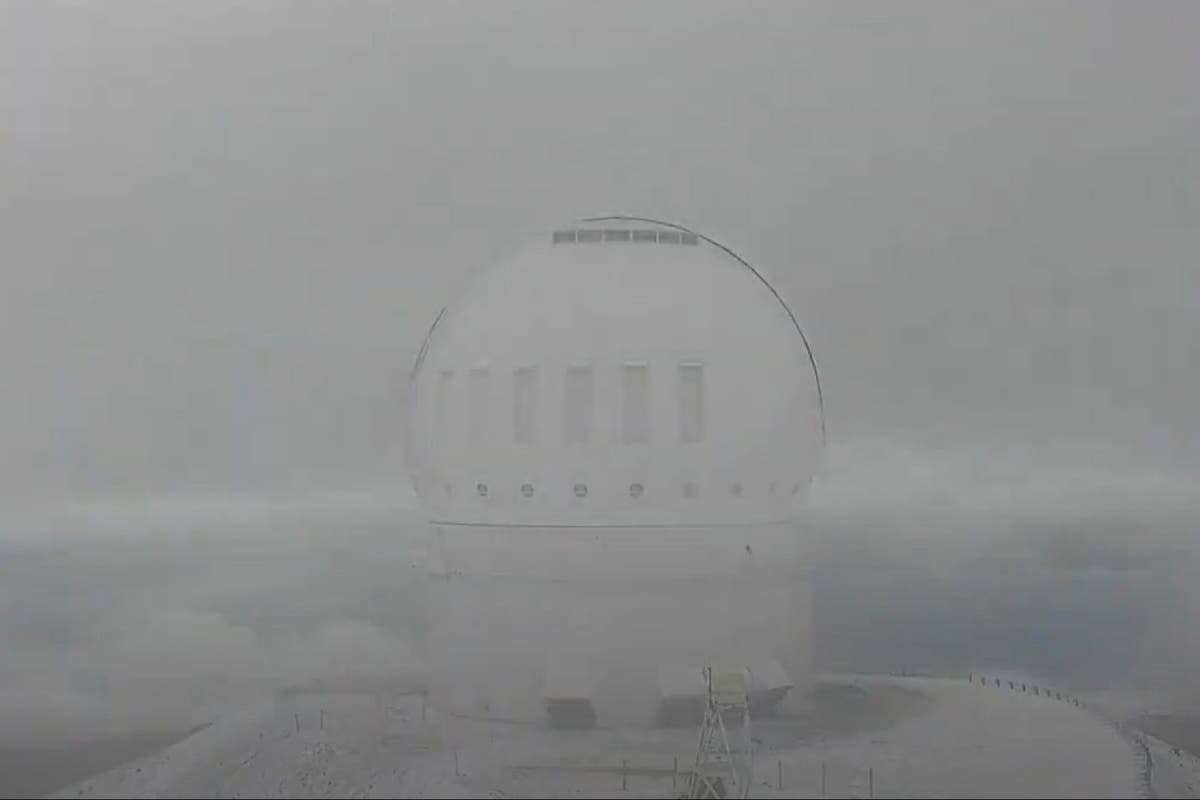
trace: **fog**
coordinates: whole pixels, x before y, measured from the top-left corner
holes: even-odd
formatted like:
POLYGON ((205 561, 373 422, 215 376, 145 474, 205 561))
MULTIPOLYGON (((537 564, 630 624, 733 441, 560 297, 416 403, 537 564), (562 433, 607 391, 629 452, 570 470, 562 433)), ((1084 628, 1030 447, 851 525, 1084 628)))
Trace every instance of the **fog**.
POLYGON ((597 213, 633 213, 677 221, 729 243, 767 275, 797 314, 821 365, 829 442, 805 523, 815 539, 816 661, 828 670, 951 672, 993 666, 1037 672, 1085 688, 1149 694, 1159 706, 1194 714, 1200 701, 1196 541, 1200 460, 1200 224, 1200 50, 1194 45, 1200 9, 1188 2, 1017 4, 427 3, 9 2, 0 8, 0 440, 0 747, 27 747, 196 725, 263 688, 343 674, 416 686, 424 669, 411 644, 421 634, 416 512, 404 468, 402 421, 409 368, 432 319, 479 270, 556 224, 597 213))

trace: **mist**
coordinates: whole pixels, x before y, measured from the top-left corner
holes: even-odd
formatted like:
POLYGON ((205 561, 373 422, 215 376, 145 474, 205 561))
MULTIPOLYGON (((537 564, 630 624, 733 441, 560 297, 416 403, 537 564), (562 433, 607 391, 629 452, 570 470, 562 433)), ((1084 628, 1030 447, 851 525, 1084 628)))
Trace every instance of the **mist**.
POLYGON ((1199 8, 1189 2, 1020 4, 656 3, 88 3, 14 1, 0 5, 0 361, 0 746, 15 748, 189 728, 264 690, 349 673, 361 680, 421 684, 420 519, 404 468, 403 420, 409 369, 433 318, 482 269, 553 226, 598 213, 636 213, 680 222, 731 244, 779 287, 812 341, 824 385, 828 444, 804 525, 815 541, 816 659, 823 670, 961 672, 995 665, 1194 714, 1200 701, 1196 540, 1200 462, 1200 268, 1199 8))

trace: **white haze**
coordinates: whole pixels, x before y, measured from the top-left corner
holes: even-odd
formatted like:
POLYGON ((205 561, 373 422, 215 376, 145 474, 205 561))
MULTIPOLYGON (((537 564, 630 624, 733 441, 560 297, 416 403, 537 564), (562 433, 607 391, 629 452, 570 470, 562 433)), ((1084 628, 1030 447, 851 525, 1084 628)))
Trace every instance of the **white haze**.
POLYGON ((480 268, 566 218, 612 211, 674 219, 728 242, 768 274, 798 314, 821 363, 831 441, 808 523, 822 542, 816 609, 845 634, 827 639, 827 668, 921 668, 901 643, 864 645, 889 625, 903 627, 945 671, 1004 660, 1089 685, 1160 689, 1185 711, 1200 701, 1195 487, 1200 476, 1200 201, 1199 7, 1192 3, 906 4, 79 2, 0 3, 0 472, 0 744, 194 725, 249 692, 346 670, 348 653, 365 679, 422 673, 409 642, 421 632, 409 542, 417 526, 402 465, 401 420, 409 365, 432 318, 480 268), (874 583, 887 620, 839 591, 890 558, 894 571, 874 583), (1073 627, 1058 659, 1039 657, 1044 636, 1073 627), (1047 599, 1047 608, 1009 606, 1019 597, 1047 599))

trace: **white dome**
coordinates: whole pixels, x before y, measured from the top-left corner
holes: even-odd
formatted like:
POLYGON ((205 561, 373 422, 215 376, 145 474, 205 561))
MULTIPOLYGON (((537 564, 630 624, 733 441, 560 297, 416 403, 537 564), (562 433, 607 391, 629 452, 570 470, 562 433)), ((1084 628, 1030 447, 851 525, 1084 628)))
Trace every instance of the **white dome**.
POLYGON ((699 235, 659 222, 609 219, 583 222, 550 234, 477 277, 465 295, 437 319, 417 362, 411 386, 408 453, 414 484, 434 521, 463 523, 555 525, 677 525, 774 521, 790 518, 805 498, 824 440, 815 363, 788 308, 757 273, 722 247, 699 235))

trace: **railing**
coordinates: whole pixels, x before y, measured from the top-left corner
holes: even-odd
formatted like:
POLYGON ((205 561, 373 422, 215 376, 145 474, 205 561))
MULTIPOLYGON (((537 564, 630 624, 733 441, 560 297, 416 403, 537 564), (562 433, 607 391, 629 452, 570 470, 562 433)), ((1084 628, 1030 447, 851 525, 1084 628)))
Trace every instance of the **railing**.
POLYGON ((982 688, 990 688, 1003 689, 1014 692, 1041 696, 1071 704, 1077 707, 1087 709, 1087 703, 1067 693, 1028 681, 1022 681, 1000 677, 969 673, 967 678, 969 683, 978 685, 982 688))

